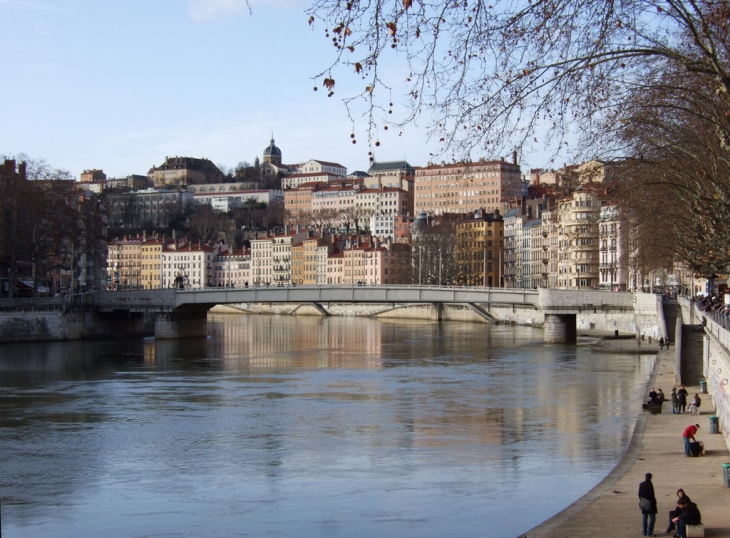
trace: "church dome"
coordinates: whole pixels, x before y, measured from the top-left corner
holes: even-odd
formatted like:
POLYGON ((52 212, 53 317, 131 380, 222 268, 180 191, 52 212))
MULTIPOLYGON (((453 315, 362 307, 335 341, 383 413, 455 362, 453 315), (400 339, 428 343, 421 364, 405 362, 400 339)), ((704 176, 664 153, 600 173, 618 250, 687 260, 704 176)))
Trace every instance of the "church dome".
POLYGON ((264 151, 264 157, 271 156, 281 157, 281 150, 275 145, 273 137, 270 142, 270 144, 264 151))

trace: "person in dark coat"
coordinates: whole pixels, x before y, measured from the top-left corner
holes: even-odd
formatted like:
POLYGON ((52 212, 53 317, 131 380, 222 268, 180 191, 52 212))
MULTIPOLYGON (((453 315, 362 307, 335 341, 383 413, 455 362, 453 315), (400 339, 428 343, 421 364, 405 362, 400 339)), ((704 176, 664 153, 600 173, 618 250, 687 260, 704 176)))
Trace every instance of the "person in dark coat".
POLYGON ((646 473, 645 477, 645 481, 640 484, 638 492, 638 497, 650 500, 650 505, 648 509, 642 509, 642 526, 643 530, 642 534, 645 536, 657 536, 653 533, 657 511, 657 505, 653 485, 651 481, 652 477, 652 473, 646 473))
POLYGON ((678 517, 682 513, 682 509, 680 506, 680 502, 683 499, 687 501, 691 501, 691 500, 681 487, 677 492, 677 505, 674 510, 669 511, 669 524, 666 533, 667 535, 676 529, 676 527, 674 519, 678 517))
POLYGON ((682 384, 677 392, 677 394, 679 401, 679 412, 684 413, 686 409, 688 392, 682 384))
POLYGON ((679 401, 677 393, 676 388, 672 388, 671 394, 672 408, 672 413, 674 414, 678 414, 679 412, 679 401))
POLYGON ((664 346, 664 338, 662 337, 661 336, 659 340, 660 350, 662 350, 664 346))
POLYGON ((686 527, 688 525, 697 525, 701 524, 701 514, 696 504, 686 499, 680 499, 679 506, 681 509, 681 514, 673 519, 673 521, 677 527, 677 533, 680 538, 687 538, 686 527))

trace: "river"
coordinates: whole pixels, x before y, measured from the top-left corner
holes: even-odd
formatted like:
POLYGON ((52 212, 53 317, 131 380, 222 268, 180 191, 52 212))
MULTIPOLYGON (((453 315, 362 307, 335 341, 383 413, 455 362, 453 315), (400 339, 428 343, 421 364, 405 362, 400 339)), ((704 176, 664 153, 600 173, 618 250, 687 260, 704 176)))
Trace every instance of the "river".
POLYGON ((211 315, 208 339, 169 341, 139 340, 0 345, 0 508, 2 537, 294 536, 299 537, 516 537, 563 509, 599 482, 617 463, 629 442, 654 360, 653 356, 596 354, 586 346, 543 344, 541 329, 468 323, 305 317, 211 315))

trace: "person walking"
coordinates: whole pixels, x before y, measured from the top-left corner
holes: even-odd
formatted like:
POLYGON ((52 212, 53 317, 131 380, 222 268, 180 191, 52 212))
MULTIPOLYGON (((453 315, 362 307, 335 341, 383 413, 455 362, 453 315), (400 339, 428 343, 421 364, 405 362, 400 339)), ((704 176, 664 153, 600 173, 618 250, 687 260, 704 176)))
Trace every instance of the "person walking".
POLYGON ((699 424, 694 424, 686 427, 682 435, 684 441, 685 447, 685 451, 686 457, 691 457, 690 446, 690 441, 696 441, 695 436, 700 426, 699 424))
POLYGON ((684 413, 686 409, 688 392, 682 384, 677 392, 679 403, 679 412, 684 413))
POLYGON ((664 342, 664 338, 662 337, 660 337, 659 342, 660 350, 663 350, 664 342))
POLYGON ((676 388, 672 388, 671 395, 670 395, 672 403, 672 414, 679 414, 679 399, 677 394, 677 390, 676 388))
POLYGON ((645 481, 640 484, 638 492, 640 506, 642 513, 642 534, 645 536, 657 536, 653 534, 657 511, 657 505, 653 485, 651 481, 652 477, 652 473, 646 473, 645 477, 645 481))

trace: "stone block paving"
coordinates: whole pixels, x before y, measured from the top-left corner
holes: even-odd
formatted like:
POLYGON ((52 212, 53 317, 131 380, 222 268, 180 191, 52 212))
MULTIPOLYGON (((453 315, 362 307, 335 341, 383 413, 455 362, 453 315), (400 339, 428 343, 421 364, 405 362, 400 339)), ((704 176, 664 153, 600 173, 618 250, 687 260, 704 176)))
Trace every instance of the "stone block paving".
MULTIPOLYGON (((652 415, 641 411, 641 404, 637 402, 638 417, 635 432, 626 454, 613 471, 595 488, 562 512, 525 534, 527 538, 629 537, 642 536, 642 516, 638 504, 638 488, 647 472, 652 473, 658 511, 654 534, 667 537, 668 514, 676 505, 676 489, 683 488, 698 507, 702 515, 706 538, 730 537, 730 488, 724 487, 722 463, 730 463, 730 454, 722 434, 710 434, 710 417, 715 409, 709 394, 701 395, 701 415, 671 414, 671 401, 664 403, 662 414, 652 415), (696 438, 704 443, 705 455, 698 458, 685 457, 682 433, 687 425, 695 423, 701 426, 696 438)), ((650 387, 661 388, 668 398, 674 385, 674 345, 668 350, 659 352, 650 383, 650 387)), ((636 347, 635 341, 617 342, 609 345, 636 347)), ((685 386, 691 396, 700 392, 700 386, 685 386)))

